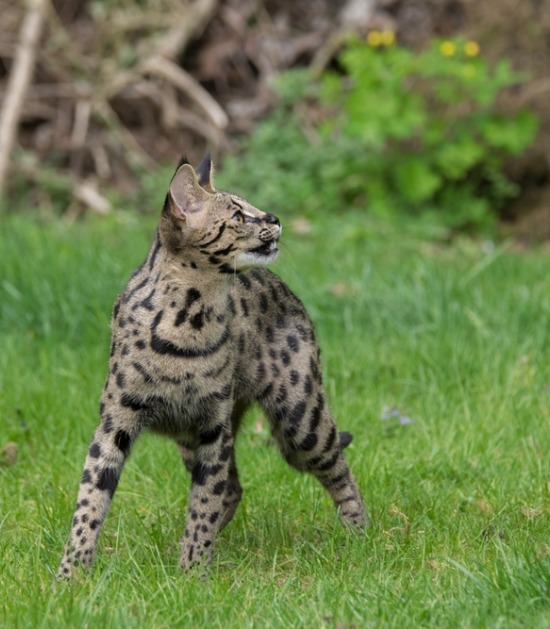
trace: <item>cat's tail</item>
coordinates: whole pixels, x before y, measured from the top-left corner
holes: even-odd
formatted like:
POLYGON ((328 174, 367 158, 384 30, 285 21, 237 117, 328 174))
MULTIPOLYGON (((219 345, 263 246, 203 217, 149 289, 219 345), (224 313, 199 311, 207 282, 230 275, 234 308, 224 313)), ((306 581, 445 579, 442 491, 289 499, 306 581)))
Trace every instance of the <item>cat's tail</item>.
POLYGON ((340 448, 343 449, 347 447, 352 441, 353 437, 351 433, 345 431, 341 431, 340 433, 339 431, 339 440, 340 448))

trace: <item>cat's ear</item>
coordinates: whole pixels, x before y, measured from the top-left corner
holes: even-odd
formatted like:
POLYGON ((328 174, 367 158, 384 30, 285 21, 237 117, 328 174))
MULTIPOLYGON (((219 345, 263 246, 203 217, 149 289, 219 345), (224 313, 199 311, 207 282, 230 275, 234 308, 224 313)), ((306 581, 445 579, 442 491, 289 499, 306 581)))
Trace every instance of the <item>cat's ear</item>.
POLYGON ((214 167, 211 158, 210 152, 208 152, 202 160, 196 169, 196 172, 198 179, 199 184, 208 192, 212 193, 216 191, 213 184, 214 167))
POLYGON ((180 220, 184 220, 189 217, 199 214, 203 211, 208 199, 209 195, 200 185, 192 165, 186 164, 179 167, 172 180, 170 185, 169 192, 170 205, 173 215, 180 220))

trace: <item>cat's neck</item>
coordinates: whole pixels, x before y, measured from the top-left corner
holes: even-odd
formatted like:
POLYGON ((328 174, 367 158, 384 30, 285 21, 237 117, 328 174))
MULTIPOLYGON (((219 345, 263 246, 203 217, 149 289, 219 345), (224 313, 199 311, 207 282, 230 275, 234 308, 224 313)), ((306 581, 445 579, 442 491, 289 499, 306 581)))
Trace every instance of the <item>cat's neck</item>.
POLYGON ((201 268, 191 255, 187 256, 180 254, 176 255, 162 246, 157 234, 154 240, 148 256, 144 264, 150 269, 151 275, 159 286, 159 296, 166 304, 182 306, 195 296, 200 295, 200 300, 217 311, 225 309, 229 293, 237 279, 237 271, 222 273, 213 267, 207 268, 201 268))

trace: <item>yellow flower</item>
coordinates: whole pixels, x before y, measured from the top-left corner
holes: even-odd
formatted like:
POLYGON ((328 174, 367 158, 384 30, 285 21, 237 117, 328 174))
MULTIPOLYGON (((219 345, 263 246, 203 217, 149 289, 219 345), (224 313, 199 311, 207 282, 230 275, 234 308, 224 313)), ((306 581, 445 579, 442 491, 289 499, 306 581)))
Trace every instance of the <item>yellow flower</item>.
POLYGON ((389 30, 385 30, 380 33, 381 41, 382 44, 386 46, 390 46, 394 44, 395 42, 395 34, 394 32, 389 30))
POLYGON ((443 56, 447 57, 451 57, 455 55, 456 53, 456 44, 450 41, 445 41, 440 44, 440 51, 443 56))
POLYGON ((367 44, 372 47, 378 47, 382 45, 382 33, 379 31, 373 30, 368 33, 367 38, 367 44))
POLYGON ((464 44, 464 52, 466 56, 471 57, 475 57, 479 54, 480 50, 480 48, 477 42, 473 41, 469 41, 464 44))

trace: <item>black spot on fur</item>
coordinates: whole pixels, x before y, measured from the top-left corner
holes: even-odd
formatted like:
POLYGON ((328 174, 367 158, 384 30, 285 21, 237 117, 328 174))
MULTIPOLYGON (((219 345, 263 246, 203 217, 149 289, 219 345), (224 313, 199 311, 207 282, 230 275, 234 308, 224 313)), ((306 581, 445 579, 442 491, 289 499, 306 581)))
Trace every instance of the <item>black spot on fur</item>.
POLYGON ((186 301, 186 305, 188 308, 195 302, 200 299, 201 295, 200 291, 198 289, 194 288, 190 288, 187 292, 186 301))
POLYGON ((103 423, 102 428, 103 426, 103 431, 105 434, 109 434, 113 429, 113 419, 112 415, 107 415, 104 420, 103 423))
POLYGON ((324 463, 317 466, 318 471, 327 471, 333 467, 336 463, 341 453, 337 450, 329 460, 324 463))
POLYGON ((282 384, 277 395, 275 399, 275 401, 279 406, 287 397, 287 390, 285 386, 283 385, 282 384))
POLYGON ((218 272, 224 274, 240 275, 240 270, 236 269, 233 267, 225 263, 224 263, 218 268, 218 272))
POLYGON ((302 451, 311 451, 316 445, 318 441, 318 436, 314 433, 309 433, 300 443, 298 447, 302 451))
POLYGON ((332 427, 324 447, 323 449, 323 453, 329 452, 333 447, 336 439, 337 431, 336 429, 333 425, 332 427))
POLYGON ((271 298, 274 303, 277 303, 279 300, 278 294, 275 287, 271 284, 270 283, 269 289, 271 294, 271 298))
POLYGON ((229 398, 230 395, 232 390, 232 384, 228 384, 218 391, 212 393, 211 396, 215 398, 216 400, 223 401, 229 398))
POLYGON ((234 250, 234 246, 233 245, 229 245, 229 246, 223 249, 217 250, 215 251, 215 255, 227 256, 230 253, 234 250))
POLYGON ((188 313, 186 308, 182 308, 184 309, 179 310, 176 316, 174 323, 175 326, 178 327, 187 320, 188 313))
POLYGON ((95 458, 99 458, 101 454, 101 449, 98 443, 92 443, 92 444, 89 449, 88 453, 90 457, 95 458))
POLYGON ((266 294, 262 292, 260 295, 260 309, 262 313, 266 313, 268 309, 269 306, 268 301, 266 294))
POLYGON ((123 393, 120 399, 120 403, 123 407, 130 408, 135 411, 145 410, 147 406, 144 401, 136 396, 125 393, 123 393))
POLYGON ((199 440, 201 445, 207 445, 212 443, 216 441, 219 437, 221 433, 223 428, 223 424, 219 424, 208 430, 201 430, 199 433, 199 440))
POLYGON ((246 345, 246 339, 244 333, 239 334, 238 345, 238 349, 241 354, 245 353, 246 345))
POLYGON ((152 299, 157 289, 153 289, 147 296, 146 298, 141 301, 140 305, 144 308, 150 311, 154 310, 154 306, 152 302, 152 299))
POLYGON ((149 278, 147 275, 140 283, 127 293, 123 296, 122 300, 124 303, 128 303, 132 296, 147 284, 149 280, 149 278))
POLYGON ((295 336, 291 335, 290 334, 287 338, 287 343, 290 349, 296 354, 299 350, 299 344, 298 340, 295 336))
POLYGON ((238 278, 241 283, 245 289, 249 290, 251 288, 251 284, 250 280, 247 275, 243 274, 240 274, 238 278))
POLYGON ((305 413, 306 408, 306 404, 304 400, 298 402, 289 414, 287 419, 293 424, 298 424, 302 419, 305 413))
POLYGON ((232 446, 225 446, 222 450, 219 457, 219 461, 221 462, 225 462, 230 458, 232 450, 232 446))
POLYGON ((200 330, 203 328, 204 324, 204 311, 202 310, 191 317, 190 322, 190 323, 193 328, 193 329, 200 330))
POLYGON ((81 481, 82 484, 92 483, 92 479, 90 471, 88 469, 84 469, 81 481))
POLYGON ((158 230, 155 237, 155 242, 149 261, 149 270, 151 271, 153 268, 156 259, 161 247, 161 244, 158 232, 158 230))
POLYGON ((100 490, 108 491, 111 498, 112 498, 118 482, 118 472, 115 468, 107 467, 100 472, 99 477, 96 484, 96 488, 100 490))
POLYGON ((218 464, 210 466, 204 464, 198 461, 193 467, 191 472, 192 482, 202 486, 204 485, 209 477, 218 473, 222 468, 222 466, 218 464))
POLYGON ((123 429, 119 429, 115 435, 114 442, 117 448, 126 456, 128 454, 131 442, 131 438, 129 434, 123 429))
POLYGON ((273 384, 270 382, 260 394, 258 398, 263 399, 270 395, 273 389, 273 384))
POLYGON ((214 485, 213 490, 213 494, 215 495, 219 495, 223 494, 224 490, 225 490, 226 482, 225 480, 221 480, 214 485))
POLYGON ((319 424, 321 419, 323 406, 323 402, 322 397, 319 401, 320 396, 318 397, 318 404, 314 408, 311 414, 310 427, 310 431, 315 431, 319 424))
MULTIPOLYGON (((208 241, 204 243, 200 243, 202 247, 207 247, 213 244, 219 240, 223 234, 226 228, 226 223, 222 223, 215 237, 208 241)), ((196 264, 195 266, 193 262, 191 264, 192 268, 196 268, 196 264)))

